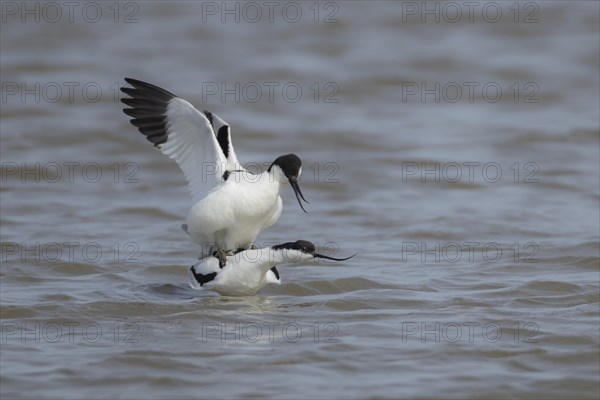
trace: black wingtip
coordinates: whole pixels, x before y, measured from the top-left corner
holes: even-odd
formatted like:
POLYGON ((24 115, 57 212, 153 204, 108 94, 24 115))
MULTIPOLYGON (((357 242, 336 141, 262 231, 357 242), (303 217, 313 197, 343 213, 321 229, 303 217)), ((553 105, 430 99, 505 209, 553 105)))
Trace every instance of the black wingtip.
POLYGON ((134 88, 130 88, 122 87, 121 91, 135 97, 138 95, 142 97, 160 97, 162 100, 167 101, 174 97, 178 97, 176 95, 158 86, 151 84, 147 82, 131 78, 124 77, 124 80, 134 88))
POLYGON ((130 107, 122 110, 127 115, 134 118, 129 121, 156 147, 158 147, 167 140, 166 114, 169 102, 175 95, 159 87, 146 82, 131 78, 125 77, 125 81, 133 87, 120 87, 121 91, 130 97, 121 98, 121 102, 130 107))

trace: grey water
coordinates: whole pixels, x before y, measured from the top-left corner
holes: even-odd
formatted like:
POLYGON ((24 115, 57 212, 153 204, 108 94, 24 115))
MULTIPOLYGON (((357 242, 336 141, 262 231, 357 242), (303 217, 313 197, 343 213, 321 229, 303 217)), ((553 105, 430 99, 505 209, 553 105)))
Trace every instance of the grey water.
POLYGON ((600 394, 600 186, 600 60, 599 3, 591 1, 477 2, 105 2, 4 2, 0 4, 1 146, 0 392, 2 399, 169 398, 597 398, 600 394), (118 97, 125 76, 152 82, 225 119, 231 126, 236 153, 249 170, 259 171, 281 154, 298 153, 304 164, 300 185, 310 203, 303 214, 290 188, 282 190, 284 209, 279 222, 256 239, 260 246, 302 239, 314 241, 323 253, 343 257, 359 252, 355 258, 341 263, 321 261, 279 267, 283 283, 250 297, 234 298, 190 289, 187 272, 199 250, 180 229, 191 203, 185 179, 175 163, 153 148, 129 123, 118 97))

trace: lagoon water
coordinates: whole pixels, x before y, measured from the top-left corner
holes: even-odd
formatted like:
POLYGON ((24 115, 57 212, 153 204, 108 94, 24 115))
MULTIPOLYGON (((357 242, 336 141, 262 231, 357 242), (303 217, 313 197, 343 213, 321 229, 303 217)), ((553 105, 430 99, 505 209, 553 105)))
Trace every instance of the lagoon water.
POLYGON ((0 392, 3 399, 112 398, 598 398, 600 366, 599 309, 600 223, 599 6, 597 2, 275 2, 142 2, 3 2, 0 28, 2 97, 1 110, 1 319, 0 392), (128 122, 117 97, 125 75, 155 83, 230 122, 239 159, 258 172, 279 155, 294 152, 305 162, 300 183, 309 202, 307 215, 299 209, 290 187, 283 191, 284 210, 280 222, 257 238, 260 245, 303 239, 316 242, 324 253, 343 257, 358 251, 360 255, 343 263, 315 262, 279 267, 283 283, 249 298, 229 298, 189 288, 187 270, 199 252, 180 229, 191 204, 185 181, 176 164, 155 150, 128 122))

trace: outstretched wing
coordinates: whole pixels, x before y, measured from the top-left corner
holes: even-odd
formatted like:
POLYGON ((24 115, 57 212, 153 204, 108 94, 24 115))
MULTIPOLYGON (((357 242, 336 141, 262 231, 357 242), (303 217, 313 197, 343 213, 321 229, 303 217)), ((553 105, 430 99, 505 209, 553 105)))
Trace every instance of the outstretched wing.
POLYGON ((122 109, 124 113, 132 117, 130 121, 152 143, 164 154, 175 160, 186 177, 194 202, 198 202, 213 188, 222 182, 222 177, 226 170, 241 169, 232 145, 229 125, 215 114, 207 111, 199 111, 188 102, 161 88, 145 82, 129 78, 124 78, 132 87, 122 87, 121 91, 131 97, 120 100, 131 108, 122 109))

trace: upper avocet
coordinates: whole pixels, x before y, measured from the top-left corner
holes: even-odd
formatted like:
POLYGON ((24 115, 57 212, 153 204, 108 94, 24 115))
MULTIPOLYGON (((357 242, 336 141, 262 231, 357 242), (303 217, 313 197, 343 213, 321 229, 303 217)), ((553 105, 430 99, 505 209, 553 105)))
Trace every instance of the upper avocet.
POLYGON ((189 185, 194 204, 187 215, 187 224, 181 226, 195 242, 201 245, 200 259, 217 252, 220 262, 224 266, 226 254, 249 247, 261 231, 273 225, 279 219, 282 209, 282 203, 279 192, 282 185, 289 182, 303 211, 302 200, 306 201, 297 182, 302 171, 300 158, 293 154, 279 156, 262 175, 247 179, 249 173, 239 163, 232 144, 229 125, 215 114, 207 111, 199 111, 188 102, 157 86, 130 78, 125 78, 126 82, 133 86, 120 89, 131 98, 121 98, 122 102, 131 107, 123 109, 124 113, 132 117, 131 122, 152 143, 164 154, 175 160, 183 172, 189 185))
POLYGON ((338 258, 322 255, 316 252, 314 244, 304 240, 299 240, 259 249, 249 249, 227 257, 225 265, 221 267, 217 257, 208 257, 201 260, 190 268, 191 286, 196 289, 211 290, 227 296, 242 296, 253 295, 268 284, 280 284, 281 280, 275 265, 285 263, 296 263, 314 258, 320 258, 341 261, 347 260, 355 256, 356 254, 346 258, 338 258))

